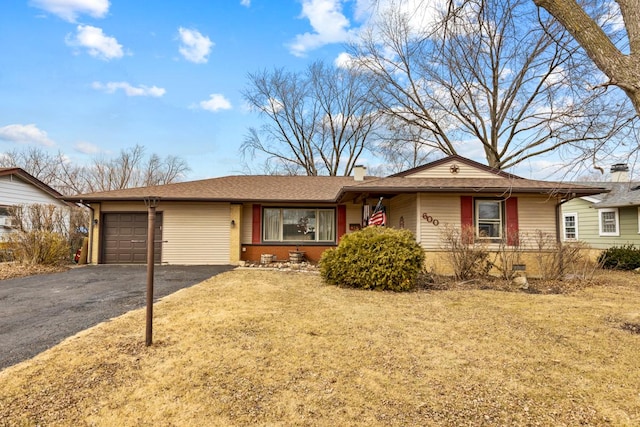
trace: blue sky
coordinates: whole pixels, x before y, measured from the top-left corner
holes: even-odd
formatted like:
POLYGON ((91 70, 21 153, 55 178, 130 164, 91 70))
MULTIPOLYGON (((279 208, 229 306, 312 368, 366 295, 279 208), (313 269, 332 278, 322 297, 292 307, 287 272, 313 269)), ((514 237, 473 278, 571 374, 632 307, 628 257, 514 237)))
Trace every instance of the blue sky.
MULTIPOLYGON (((243 173, 239 148, 250 126, 259 126, 261 119, 246 107, 241 92, 246 86, 248 73, 281 66, 291 71, 304 69, 310 62, 319 59, 332 63, 344 52, 344 45, 366 22, 366 12, 374 0, 193 0, 171 1, 129 0, 12 0, 3 2, 0 13, 0 153, 35 145, 54 154, 60 151, 76 163, 87 163, 97 156, 110 156, 139 144, 145 146, 148 153, 181 156, 192 169, 185 179, 197 179, 243 173)), ((557 159, 542 158, 522 165, 513 172, 526 177, 547 178, 557 169, 557 159)), ((373 158, 363 158, 360 163, 371 166, 378 162, 373 158)), ((421 0, 405 0, 411 7, 421 0)), ((474 160, 483 161, 479 150, 474 160)))
POLYGON ((0 152, 35 145, 53 153, 61 151, 75 162, 87 162, 97 155, 110 155, 137 144, 162 156, 170 154, 182 156, 192 168, 187 178, 194 179, 237 173, 241 171, 239 149, 248 127, 259 124, 257 115, 247 110, 240 92, 247 85, 247 73, 281 66, 293 70, 305 68, 310 61, 321 58, 331 62, 341 53, 349 31, 355 24, 355 9, 365 3, 322 0, 189 0, 165 2, 136 0, 12 0, 2 4, 0 18, 0 152))

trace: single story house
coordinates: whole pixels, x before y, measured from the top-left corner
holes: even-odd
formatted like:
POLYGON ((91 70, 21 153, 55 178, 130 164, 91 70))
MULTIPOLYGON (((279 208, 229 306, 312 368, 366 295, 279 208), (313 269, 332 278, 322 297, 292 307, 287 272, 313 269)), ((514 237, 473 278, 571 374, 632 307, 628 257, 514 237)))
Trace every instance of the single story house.
POLYGON ((448 225, 455 227, 474 227, 476 238, 492 243, 499 239, 506 239, 510 245, 518 245, 520 233, 538 230, 559 236, 560 202, 568 196, 591 196, 607 190, 580 185, 524 179, 459 156, 451 156, 384 178, 365 176, 365 167, 357 167, 352 177, 311 176, 231 176, 157 186, 76 195, 65 200, 86 204, 92 209, 93 220, 90 236, 89 263, 145 263, 147 215, 146 198, 157 198, 156 261, 168 264, 232 264, 244 261, 259 261, 265 253, 286 260, 289 251, 304 251, 307 259, 317 261, 324 250, 337 246, 342 236, 363 227, 363 218, 380 199, 386 208, 387 226, 410 229, 429 257, 427 262, 437 263, 442 257, 441 232, 448 225))
POLYGON ((17 168, 0 168, 0 240, 14 229, 16 225, 9 212, 9 208, 14 206, 38 204, 51 205, 67 210, 69 209, 69 205, 62 200, 62 194, 31 175, 22 169, 17 168))
POLYGON ((587 185, 605 188, 607 192, 579 197, 570 200, 562 204, 562 240, 566 242, 575 241, 582 241, 588 243, 593 249, 606 249, 613 246, 622 246, 628 244, 640 245, 640 182, 632 182, 629 178, 629 167, 624 164, 616 164, 611 167, 611 182, 593 182, 583 183, 587 185))

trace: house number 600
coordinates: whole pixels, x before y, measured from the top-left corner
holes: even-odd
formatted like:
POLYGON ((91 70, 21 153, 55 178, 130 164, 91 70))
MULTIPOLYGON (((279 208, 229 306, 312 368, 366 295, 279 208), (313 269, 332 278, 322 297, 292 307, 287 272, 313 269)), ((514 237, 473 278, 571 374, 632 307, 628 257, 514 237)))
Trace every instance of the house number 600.
POLYGON ((439 220, 434 218, 426 213, 423 213, 422 216, 423 220, 424 218, 428 223, 432 223, 434 226, 438 226, 439 224, 439 220))

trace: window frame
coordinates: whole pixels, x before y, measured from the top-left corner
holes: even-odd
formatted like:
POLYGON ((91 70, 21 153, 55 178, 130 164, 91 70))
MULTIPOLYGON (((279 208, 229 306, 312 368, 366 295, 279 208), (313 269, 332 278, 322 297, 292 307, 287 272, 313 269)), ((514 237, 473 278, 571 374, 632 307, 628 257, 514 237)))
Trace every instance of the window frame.
POLYGON ((335 244, 337 239, 337 207, 322 207, 312 206, 308 207, 286 206, 263 206, 261 214, 261 243, 273 245, 320 245, 335 244), (316 223, 313 240, 285 240, 284 231, 284 210, 315 211, 315 219, 316 223), (318 222, 321 216, 319 212, 331 212, 330 216, 332 223, 332 238, 329 240, 319 240, 319 228, 318 222), (266 239, 267 228, 265 224, 267 217, 267 211, 274 210, 279 211, 278 218, 278 240, 266 239))
MULTIPOLYGON (((484 198, 474 198, 474 229, 475 238, 480 240, 496 242, 505 238, 506 215, 505 210, 505 204, 504 199, 484 198), (499 208, 498 212, 499 212, 498 224, 499 236, 482 236, 480 232, 480 213, 479 204, 484 202, 493 202, 498 204, 499 208)), ((487 220, 482 221, 491 223, 493 221, 487 220)))
POLYGON ((568 241, 575 241, 579 240, 578 233, 578 213, 576 212, 565 212, 567 213, 563 213, 562 219, 563 235, 563 240, 568 241), (567 237, 566 218, 569 217, 574 217, 574 233, 575 237, 571 238, 567 237))
POLYGON ((599 236, 620 236, 620 231, 619 212, 618 208, 602 208, 598 210, 599 236), (602 214, 605 213, 614 213, 614 219, 616 230, 613 232, 607 232, 603 231, 603 221, 602 214))

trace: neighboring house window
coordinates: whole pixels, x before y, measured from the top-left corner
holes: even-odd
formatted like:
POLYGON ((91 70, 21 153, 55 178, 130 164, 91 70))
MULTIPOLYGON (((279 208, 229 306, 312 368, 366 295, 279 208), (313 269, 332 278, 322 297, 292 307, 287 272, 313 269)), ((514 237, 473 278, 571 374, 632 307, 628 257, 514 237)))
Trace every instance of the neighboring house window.
POLYGON ((0 206, 0 227, 6 228, 10 228, 13 226, 13 222, 12 217, 9 211, 9 208, 4 206, 0 206))
POLYGON ((578 240, 578 217, 577 213, 565 213, 563 216, 564 236, 564 240, 578 240))
POLYGON ((263 242, 331 242, 335 241, 335 209, 279 208, 264 208, 263 213, 263 242))
POLYGON ((483 239, 501 239, 503 235, 503 214, 502 201, 498 200, 490 200, 476 199, 475 210, 476 237, 483 239))
POLYGON ((599 209, 599 234, 602 236, 619 236, 619 222, 618 209, 599 209))

